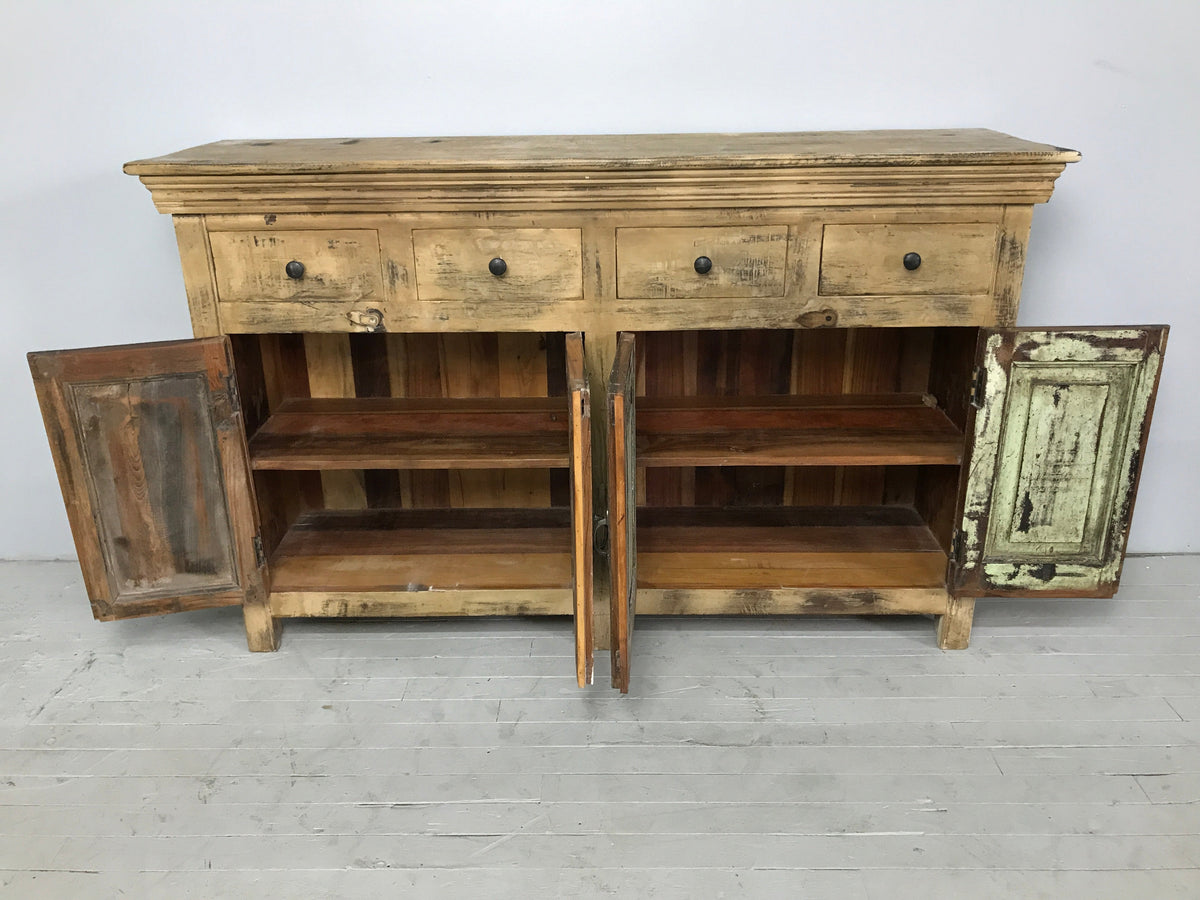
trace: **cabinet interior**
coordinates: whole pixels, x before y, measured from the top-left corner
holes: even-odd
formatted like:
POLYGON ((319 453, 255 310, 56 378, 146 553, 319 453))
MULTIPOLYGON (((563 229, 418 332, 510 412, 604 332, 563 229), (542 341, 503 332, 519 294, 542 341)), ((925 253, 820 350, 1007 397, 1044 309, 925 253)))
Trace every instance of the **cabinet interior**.
POLYGON ((527 612, 570 613, 572 543, 567 342, 564 333, 500 334, 446 334, 273 334, 233 336, 235 362, 273 592, 402 592, 519 589, 533 592, 527 612))
POLYGON ((819 588, 944 588, 965 439, 964 434, 977 328, 903 328, 647 332, 636 335, 637 584, 640 589, 773 588, 801 585, 819 588))

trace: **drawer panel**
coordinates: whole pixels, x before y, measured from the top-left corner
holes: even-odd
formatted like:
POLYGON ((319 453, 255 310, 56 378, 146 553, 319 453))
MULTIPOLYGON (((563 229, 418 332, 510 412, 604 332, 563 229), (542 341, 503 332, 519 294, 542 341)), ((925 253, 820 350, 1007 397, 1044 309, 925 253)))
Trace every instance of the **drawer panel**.
POLYGON ((998 258, 998 227, 991 224, 957 224, 885 225, 831 224, 825 226, 822 247, 819 293, 823 295, 911 295, 930 294, 969 295, 988 294, 992 290, 998 258), (906 268, 905 257, 911 253, 919 254, 920 262, 915 269, 906 268))
POLYGON ((722 297, 736 298, 779 297, 784 295, 788 226, 736 227, 712 227, 618 228, 616 232, 618 296, 622 298, 667 298, 722 297), (696 260, 706 256, 711 262, 711 269, 703 274, 697 271, 696 260))
POLYGON ((323 230, 318 231, 210 232, 209 238, 213 256, 219 299, 224 302, 288 301, 382 301, 384 297, 378 235, 375 230, 323 230), (298 278, 289 276, 287 269, 290 262, 298 262, 304 267, 298 278))
POLYGON ((557 301, 582 299, 582 232, 578 229, 506 228, 464 228, 460 229, 419 229, 413 231, 417 295, 421 301, 485 301, 491 299, 557 301), (492 274, 488 264, 495 258, 503 259, 505 267, 502 275, 492 274))

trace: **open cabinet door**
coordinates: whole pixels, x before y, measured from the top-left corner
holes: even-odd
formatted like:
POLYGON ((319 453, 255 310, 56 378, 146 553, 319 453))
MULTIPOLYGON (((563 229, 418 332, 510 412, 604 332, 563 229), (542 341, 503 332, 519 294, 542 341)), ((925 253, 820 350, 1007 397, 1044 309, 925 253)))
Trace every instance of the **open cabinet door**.
POLYGON ((979 339, 968 467, 960 508, 960 531, 955 540, 952 583, 956 596, 1112 596, 1117 588, 1168 330, 1165 326, 1084 329, 984 330, 979 339))
POLYGON ((228 338, 217 338, 29 354, 29 361, 86 586, 96 619, 109 620, 246 603, 248 624, 256 620, 262 634, 248 634, 251 644, 278 642, 269 616, 248 460, 228 338))
POLYGON ((582 334, 573 332, 566 337, 566 351, 570 415, 569 441, 570 445, 570 473, 573 534, 572 557, 576 671, 578 686, 583 687, 593 683, 594 637, 593 632, 593 538, 590 391, 586 375, 582 334))
POLYGON ((622 332, 619 336, 614 363, 608 386, 609 427, 608 458, 608 511, 611 578, 611 629, 612 686, 628 693, 630 676, 630 653, 637 589, 636 566, 636 476, 634 403, 636 390, 635 353, 634 335, 622 332))

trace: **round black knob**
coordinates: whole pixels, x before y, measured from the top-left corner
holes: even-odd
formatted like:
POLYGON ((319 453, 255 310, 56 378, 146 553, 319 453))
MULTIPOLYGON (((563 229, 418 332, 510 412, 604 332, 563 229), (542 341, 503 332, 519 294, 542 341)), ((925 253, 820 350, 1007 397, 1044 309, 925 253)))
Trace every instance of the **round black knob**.
POLYGON ((305 267, 303 263, 296 260, 292 260, 286 264, 285 269, 286 275, 290 278, 298 280, 304 277, 305 267))
POLYGON ((920 267, 922 260, 919 254, 920 253, 912 252, 904 254, 903 261, 904 268, 910 271, 916 270, 920 267))
POLYGON ((504 259, 499 257, 497 257, 490 260, 488 267, 489 271, 495 276, 503 276, 507 270, 507 265, 504 259))
POLYGON ((694 268, 697 273, 701 275, 706 275, 711 271, 713 264, 711 259, 706 256, 699 256, 694 262, 694 268))

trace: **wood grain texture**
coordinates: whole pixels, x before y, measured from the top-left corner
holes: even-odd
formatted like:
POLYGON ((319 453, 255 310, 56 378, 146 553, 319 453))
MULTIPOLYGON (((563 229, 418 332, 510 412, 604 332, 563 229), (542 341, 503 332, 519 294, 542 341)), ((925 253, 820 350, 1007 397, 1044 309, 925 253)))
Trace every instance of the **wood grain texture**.
POLYGON ((739 134, 671 134, 406 138, 314 139, 217 141, 167 155, 126 163, 127 174, 293 174, 391 170, 426 167, 449 170, 589 168, 598 163, 606 167, 659 169, 667 165, 706 168, 714 163, 748 169, 805 164, 867 166, 882 163, 901 165, 989 162, 994 164, 1045 161, 1068 163, 1079 159, 1077 151, 1031 142, 986 129, 898 130, 739 134))
POLYGON ((636 429, 635 407, 637 354, 634 334, 620 334, 608 387, 608 516, 611 598, 611 643, 612 685, 624 694, 629 690, 632 639, 638 578, 637 565, 636 429))
POLYGON ((229 232, 209 232, 218 295, 222 303, 295 301, 300 302, 338 301, 352 303, 382 301, 384 297, 378 234, 373 230, 348 230, 229 232), (301 262, 303 274, 298 278, 287 275, 286 268, 290 262, 301 262))
POLYGON ((578 332, 566 336, 565 348, 570 410, 570 428, 569 432, 573 575, 575 651, 577 685, 583 687, 593 683, 594 650, 593 613, 593 551, 592 462, 590 387, 587 377, 583 338, 578 332))
MULTIPOLYGON (((611 526, 611 513, 608 499, 610 486, 608 441, 610 423, 607 415, 591 415, 591 443, 593 448, 605 448, 592 453, 592 507, 594 512, 603 517, 602 527, 598 529, 599 538, 594 545, 593 576, 593 632, 594 650, 611 650, 612 638, 611 613, 611 571, 609 553, 611 526)), ((615 357, 617 342, 616 334, 588 334, 584 342, 585 371, 588 377, 591 396, 605 397, 607 410, 607 385, 615 357)))
POLYGON ((339 209, 466 209, 620 207, 843 205, 952 202, 967 196, 980 203, 1044 203, 1064 166, 1080 158, 1078 153, 980 129, 935 131, 830 132, 724 135, 611 135, 480 138, 395 138, 262 141, 221 141, 166 156, 128 163, 124 171, 141 177, 163 212, 292 211, 339 209), (238 191, 229 190, 231 178, 238 180, 238 191))
POLYGON ((296 400, 283 403, 251 441, 252 465, 257 469, 457 469, 542 468, 568 465, 568 415, 561 398, 512 398, 487 401, 459 399, 417 400, 391 398, 354 400, 296 400))
POLYGON ((837 507, 804 509, 643 509, 638 511, 638 588, 669 589, 871 588, 944 588, 946 555, 914 511, 898 507, 837 507))
POLYGON ((963 435, 943 413, 926 402, 924 395, 855 395, 848 398, 735 397, 718 402, 645 400, 639 411, 638 458, 642 466, 707 465, 820 465, 956 464, 962 459, 963 435))
POLYGON ((817 587, 797 588, 740 588, 639 588, 636 603, 639 615, 705 615, 728 616, 795 615, 861 615, 920 614, 944 616, 951 599, 944 588, 878 587, 852 588, 817 587))
MULTIPOLYGON (((313 398, 343 398, 355 396, 355 379, 348 335, 313 333, 304 335, 305 355, 308 371, 309 392, 313 398)), ((361 509, 367 506, 366 490, 362 471, 322 471, 321 480, 325 508, 361 509)))
POLYGON ((966 649, 969 645, 975 607, 975 599, 970 597, 951 597, 948 602, 945 612, 939 614, 936 634, 938 647, 944 650, 952 649, 957 650, 966 649))
POLYGON ((580 299, 582 295, 581 235, 579 229, 529 229, 461 228, 457 229, 417 229, 413 231, 416 266, 417 294, 422 301, 454 301, 489 302, 515 299, 533 305, 580 299), (506 269, 498 276, 489 271, 489 262, 495 258, 503 259, 506 269))
POLYGON ((173 220, 194 338, 213 337, 223 333, 223 324, 220 319, 207 226, 203 216, 189 215, 175 215, 173 220))
POLYGON ((265 594, 252 543, 258 530, 228 338, 207 338, 202 340, 29 354, 29 361, 95 617, 105 620, 245 603, 257 606, 265 594))
MULTIPOLYGON (((433 332, 600 331, 751 327, 802 328, 842 326, 992 325, 1004 322, 1020 289, 1011 271, 1029 226, 1014 210, 1029 208, 992 205, 946 205, 930 207, 896 203, 868 209, 783 207, 770 213, 736 204, 714 209, 688 207, 655 211, 626 207, 530 212, 322 212, 318 214, 206 215, 203 222, 214 234, 249 241, 278 235, 310 236, 371 233, 378 236, 384 292, 369 299, 277 300, 269 303, 246 299, 219 303, 222 328, 228 332, 345 331, 433 332), (863 228, 865 217, 874 229, 947 229, 952 236, 962 230, 1016 228, 1016 234, 1003 233, 999 278, 993 291, 980 294, 940 293, 843 296, 818 292, 822 239, 825 227, 863 228), (691 267, 702 250, 678 246, 678 239, 642 260, 647 276, 666 285, 653 296, 622 296, 616 277, 630 267, 615 254, 616 233, 665 237, 683 235, 709 245, 731 239, 728 252, 718 252, 717 270, 701 277, 691 267), (545 266, 557 272, 559 250, 548 245, 546 254, 531 259, 529 243, 516 239, 522 235, 570 235, 569 268, 573 273, 577 253, 588 268, 582 294, 563 299, 545 272, 532 288, 530 274, 545 266), (432 287, 434 301, 418 301, 414 242, 424 235, 442 235, 448 293, 432 287), (485 264, 495 253, 509 253, 510 269, 502 278, 490 275, 485 264), (786 248, 764 241, 746 243, 739 238, 771 236, 786 228, 786 248), (731 303, 747 290, 755 292, 754 303, 731 303), (492 246, 480 247, 471 236, 485 236, 492 246), (737 288, 728 278, 748 283, 737 288)), ((626 238, 622 258, 639 251, 636 243, 626 238)))
POLYGON ((657 297, 680 298, 712 297, 733 298, 775 297, 784 295, 788 229, 786 225, 761 227, 657 228, 639 228, 621 227, 616 229, 617 271, 617 295, 622 298, 657 297), (701 257, 710 260, 710 268, 702 273, 696 269, 696 260, 701 257))
POLYGON ((270 600, 272 613, 279 617, 364 617, 368 618, 389 617, 530 616, 566 616, 573 612, 572 590, 561 588, 523 588, 407 590, 397 591, 370 589, 341 591, 273 591, 270 600))
POLYGON ((996 276, 999 230, 991 224, 969 225, 962 224, 892 225, 865 224, 861 225, 825 225, 822 249, 819 291, 821 295, 852 295, 989 294, 996 276), (904 262, 907 253, 918 253, 920 260, 916 268, 909 271, 904 262))
POLYGON ((964 550, 958 579, 961 595, 1058 592, 1109 595, 1116 590, 1167 334, 1166 326, 1140 328, 1009 330, 984 331, 980 336, 980 362, 985 381, 982 403, 969 427, 973 436, 968 477, 961 503, 964 550))
POLYGON ((311 592, 412 591, 572 588, 573 580, 571 559, 572 532, 568 510, 375 510, 307 513, 294 524, 271 559, 272 591, 286 593, 311 592))

